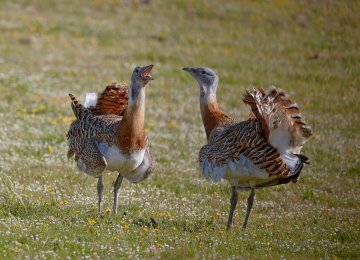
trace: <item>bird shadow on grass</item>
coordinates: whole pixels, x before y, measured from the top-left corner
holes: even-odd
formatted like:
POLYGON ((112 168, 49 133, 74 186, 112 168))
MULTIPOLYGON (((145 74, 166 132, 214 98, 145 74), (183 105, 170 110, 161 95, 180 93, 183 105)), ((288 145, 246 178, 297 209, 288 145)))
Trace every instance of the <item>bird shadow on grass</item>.
POLYGON ((156 217, 155 216, 139 217, 134 213, 126 211, 121 212, 116 216, 113 215, 111 211, 105 211, 99 214, 92 208, 82 208, 65 205, 59 205, 59 203, 42 203, 34 204, 25 200, 21 202, 17 201, 2 201, 1 204, 0 218, 32 219, 48 219, 46 221, 58 223, 64 222, 69 223, 76 222, 80 220, 93 219, 100 223, 112 223, 121 222, 123 219, 135 226, 166 230, 176 230, 191 233, 196 233, 203 229, 216 229, 215 221, 213 218, 193 220, 179 219, 174 216, 170 218, 156 217))
POLYGON ((158 228, 164 230, 168 229, 169 230, 174 230, 174 229, 185 232, 192 233, 196 233, 205 228, 208 229, 215 229, 213 220, 211 219, 189 221, 177 219, 161 219, 161 220, 151 217, 145 219, 143 218, 135 218, 132 223, 135 225, 142 226, 140 227, 158 228))
POLYGON ((203 219, 195 220, 178 219, 174 216, 170 218, 154 216, 138 217, 138 214, 131 211, 125 211, 119 212, 119 214, 115 217, 110 210, 99 215, 95 213, 88 212, 90 217, 99 218, 112 223, 116 222, 120 222, 124 220, 134 226, 166 230, 177 230, 185 232, 194 233, 198 232, 202 229, 215 229, 216 227, 214 218, 203 219))

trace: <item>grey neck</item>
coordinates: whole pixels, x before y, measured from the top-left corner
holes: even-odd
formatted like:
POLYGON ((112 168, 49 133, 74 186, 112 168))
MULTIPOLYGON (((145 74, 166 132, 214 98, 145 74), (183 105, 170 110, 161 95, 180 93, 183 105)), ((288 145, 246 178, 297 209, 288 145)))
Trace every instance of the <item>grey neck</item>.
POLYGON ((129 90, 129 95, 128 106, 131 107, 136 104, 139 105, 143 105, 145 102, 145 89, 140 82, 134 82, 136 83, 132 83, 129 90))
POLYGON ((215 101, 216 103, 216 94, 218 83, 218 78, 215 78, 213 82, 210 86, 203 84, 200 83, 200 102, 203 103, 207 103, 215 101))

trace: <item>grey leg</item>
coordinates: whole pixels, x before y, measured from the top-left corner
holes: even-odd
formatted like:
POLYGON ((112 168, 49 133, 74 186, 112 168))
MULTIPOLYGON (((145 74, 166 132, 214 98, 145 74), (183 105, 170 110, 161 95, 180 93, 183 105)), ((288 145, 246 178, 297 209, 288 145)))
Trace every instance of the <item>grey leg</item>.
POLYGON ((229 215, 227 226, 227 230, 229 230, 230 229, 232 225, 233 215, 235 208, 237 204, 238 198, 238 193, 235 186, 232 186, 231 190, 232 192, 230 201, 231 205, 229 215))
POLYGON ((114 197, 113 214, 115 215, 117 214, 117 210, 118 196, 118 192, 120 188, 123 178, 123 176, 119 174, 115 182, 114 187, 114 197))
POLYGON ((102 176, 98 178, 97 188, 98 196, 98 214, 102 213, 101 212, 101 207, 102 197, 103 187, 102 176))
POLYGON ((256 189, 252 188, 249 196, 247 200, 247 210, 245 219, 243 225, 243 227, 245 230, 250 214, 253 204, 255 195, 255 190, 256 189))

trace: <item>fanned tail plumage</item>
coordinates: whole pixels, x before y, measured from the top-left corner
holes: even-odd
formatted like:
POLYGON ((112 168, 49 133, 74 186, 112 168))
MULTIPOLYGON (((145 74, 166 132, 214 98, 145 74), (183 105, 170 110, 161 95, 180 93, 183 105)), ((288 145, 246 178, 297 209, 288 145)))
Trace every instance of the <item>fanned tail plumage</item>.
POLYGON ((86 108, 77 100, 75 96, 70 93, 69 92, 69 96, 72 102, 71 105, 71 107, 75 116, 77 119, 81 119, 83 116, 86 110, 86 108))
POLYGON ((243 102, 249 106, 254 116, 262 122, 266 138, 271 145, 278 149, 280 153, 288 151, 294 154, 298 154, 302 146, 312 134, 311 128, 304 120, 296 103, 292 103, 290 99, 286 97, 283 91, 274 87, 271 87, 266 94, 262 89, 254 88, 252 92, 247 91, 243 98, 243 102))

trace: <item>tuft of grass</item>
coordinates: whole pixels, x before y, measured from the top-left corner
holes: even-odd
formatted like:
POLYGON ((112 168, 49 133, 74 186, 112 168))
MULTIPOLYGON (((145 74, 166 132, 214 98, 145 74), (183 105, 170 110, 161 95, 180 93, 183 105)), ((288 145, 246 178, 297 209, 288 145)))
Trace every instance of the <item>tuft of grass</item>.
POLYGON ((360 207, 359 203, 360 141, 358 104, 360 79, 360 38, 357 27, 360 22, 359 1, 222 1, 218 0, 132 1, 103 0, 93 1, 20 1, 0 1, 0 123, 0 255, 4 258, 176 258, 359 258, 360 207), (199 109, 197 84, 180 69, 186 66, 206 66, 214 68, 220 76, 218 100, 222 109, 237 119, 247 119, 248 111, 241 101, 242 92, 254 85, 264 87, 275 85, 284 89, 299 104, 315 134, 302 150, 311 160, 297 184, 259 190, 247 230, 240 228, 245 214, 247 193, 242 194, 234 216, 235 226, 231 232, 225 232, 231 190, 226 182, 210 183, 205 181, 197 168, 198 151, 206 142, 199 109), (66 159, 67 145, 65 135, 73 118, 67 94, 72 93, 82 100, 85 92, 101 91, 109 82, 128 82, 133 66, 154 63, 154 80, 147 89, 146 128, 150 136, 152 153, 158 165, 151 179, 136 185, 124 182, 120 191, 120 207, 118 216, 111 215, 114 174, 105 173, 104 210, 101 215, 96 215, 96 180, 77 171, 73 162, 66 159))

